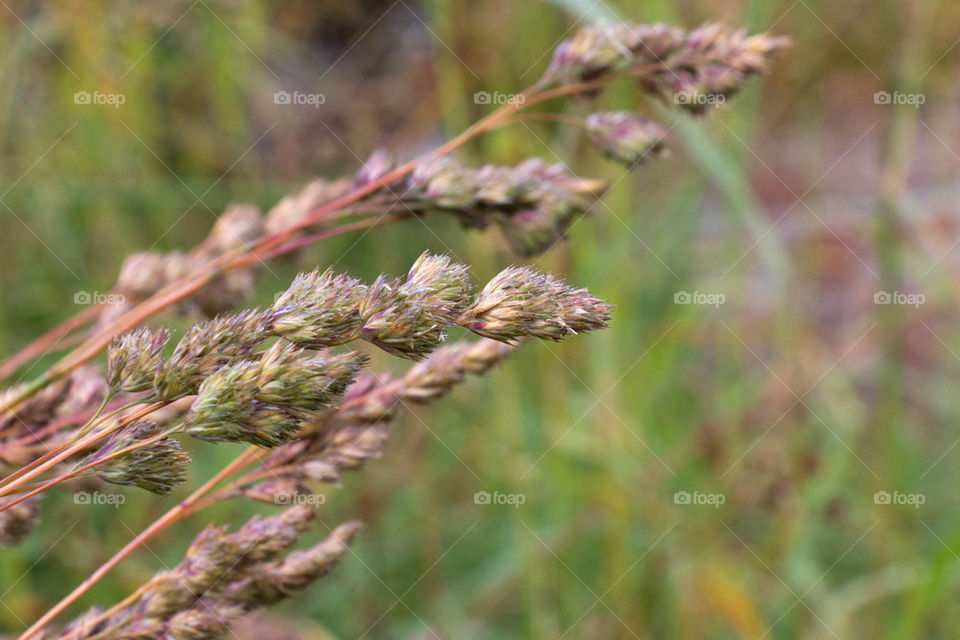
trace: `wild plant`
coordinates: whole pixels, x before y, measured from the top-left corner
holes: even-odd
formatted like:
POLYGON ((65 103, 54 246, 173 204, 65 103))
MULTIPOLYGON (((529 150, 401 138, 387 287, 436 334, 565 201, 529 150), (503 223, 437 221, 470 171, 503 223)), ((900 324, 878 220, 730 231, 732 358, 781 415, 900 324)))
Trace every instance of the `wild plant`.
POLYGON ((665 25, 600 24, 584 28, 559 46, 540 80, 425 156, 402 162, 378 151, 349 179, 314 181, 264 214, 249 206, 228 208, 204 241, 188 252, 135 254, 125 262, 114 291, 126 300, 121 306, 90 306, 0 364, 0 375, 7 376, 62 341, 79 344, 39 376, 0 395, 0 461, 11 468, 0 484, 0 542, 11 544, 26 536, 43 511, 38 498, 54 487, 82 476, 167 496, 184 482, 190 460, 184 435, 209 443, 244 442, 249 448, 137 536, 24 632, 21 638, 216 638, 227 634, 231 620, 294 594, 327 573, 344 555, 360 525, 346 522, 313 547, 291 550, 308 528, 315 510, 297 501, 381 454, 392 418, 408 403, 428 404, 446 395, 469 374, 481 375, 532 340, 559 340, 607 327, 613 305, 528 266, 509 266, 477 290, 466 266, 448 256, 423 253, 405 276, 383 274, 368 283, 330 269, 301 273, 269 308, 235 310, 255 289, 257 265, 333 236, 438 215, 451 215, 469 229, 499 228, 508 247, 520 258, 541 254, 560 242, 577 219, 591 212, 607 187, 604 181, 572 175, 565 167, 531 159, 514 166, 466 167, 450 154, 486 132, 527 120, 557 121, 578 126, 602 153, 633 168, 665 153, 667 130, 638 112, 598 112, 578 118, 544 109, 562 98, 578 98, 588 104, 612 81, 632 80, 643 96, 681 112, 702 115, 737 92, 749 78, 764 73, 789 41, 764 34, 749 36, 714 23, 689 31, 665 25), (231 534, 225 527, 209 527, 198 535, 177 567, 161 573, 114 607, 89 610, 56 633, 47 626, 127 556, 171 525, 220 501, 241 498, 288 507, 278 514, 251 520, 231 534), (415 363, 400 377, 368 372, 364 344, 415 363), (146 324, 156 313, 172 308, 201 318, 176 341, 170 330, 146 324), (444 346, 448 330, 457 326, 481 337, 444 346), (91 363, 106 352, 104 374, 91 363))

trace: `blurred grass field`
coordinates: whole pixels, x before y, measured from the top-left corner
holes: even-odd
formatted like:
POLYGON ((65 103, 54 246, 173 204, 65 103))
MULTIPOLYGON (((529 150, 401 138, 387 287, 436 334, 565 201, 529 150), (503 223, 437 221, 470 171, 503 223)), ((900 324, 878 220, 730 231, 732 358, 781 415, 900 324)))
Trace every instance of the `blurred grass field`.
MULTIPOLYGON (((76 291, 108 291, 127 253, 188 248, 199 242, 228 202, 251 202, 265 209, 315 176, 349 175, 379 146, 409 158, 462 130, 488 108, 473 101, 475 91, 512 93, 532 83, 547 65, 552 48, 579 23, 610 16, 691 27, 713 19, 793 37, 795 46, 771 74, 704 120, 677 117, 619 84, 593 109, 645 109, 670 127, 672 155, 627 174, 588 147, 578 131, 540 122, 497 131, 468 146, 459 156, 471 162, 515 163, 531 155, 566 162, 577 175, 607 177, 615 186, 591 216, 575 224, 568 241, 535 262, 618 305, 610 330, 561 344, 530 344, 500 369, 428 410, 401 417, 384 456, 327 494, 318 533, 347 519, 362 519, 366 528, 342 565, 316 587, 271 613, 272 632, 252 625, 236 634, 345 638, 956 638, 960 623, 957 601, 960 566, 959 336, 957 169, 960 135, 956 122, 959 6, 948 2, 781 0, 723 1, 389 2, 146 2, 46 4, 6 0, 0 18, 0 349, 9 354, 75 311, 76 291), (324 93, 320 108, 273 104, 279 90, 324 93), (74 104, 76 91, 124 94, 119 107, 74 104), (923 107, 876 104, 877 91, 923 94, 923 107), (524 495, 522 506, 475 504, 477 491, 524 495), (724 295, 719 306, 675 304, 682 292, 724 295), (917 306, 874 303, 883 292, 924 295, 917 306), (923 496, 923 505, 885 504, 875 493, 923 496), (723 495, 722 505, 684 504, 684 495, 723 495)), ((128 492, 123 508, 76 506, 67 490, 44 499, 42 526, 22 544, 0 553, 0 630, 20 631, 177 500, 128 492)), ((366 279, 381 271, 402 272, 422 250, 454 253, 482 280, 513 261, 496 235, 464 231, 448 220, 433 219, 335 239, 262 272, 256 302, 268 302, 299 270, 332 264, 366 279)), ((180 524, 124 563, 83 600, 83 605, 112 604, 181 556, 190 539, 208 522, 239 522, 259 507, 230 502, 180 524)), ((238 449, 195 445, 194 481, 214 474, 238 449)), ((51 353, 30 369, 34 374, 56 359, 51 353)), ((571 115, 590 112, 585 103, 566 106, 571 115)), ((170 315, 161 320, 182 329, 187 321, 170 315)))

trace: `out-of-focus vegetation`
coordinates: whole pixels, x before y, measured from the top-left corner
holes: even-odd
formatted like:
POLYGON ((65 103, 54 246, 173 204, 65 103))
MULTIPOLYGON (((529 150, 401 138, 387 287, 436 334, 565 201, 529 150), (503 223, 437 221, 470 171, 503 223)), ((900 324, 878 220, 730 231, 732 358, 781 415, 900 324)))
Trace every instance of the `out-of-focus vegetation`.
MULTIPOLYGON (((328 525, 359 517, 367 526, 343 565, 307 594, 237 634, 294 638, 298 628, 311 637, 576 638, 955 638, 960 545, 960 402, 954 388, 960 374, 957 183, 960 142, 956 121, 959 6, 948 2, 786 0, 517 3, 454 1, 43 3, 7 0, 0 11, 0 348, 9 353, 75 311, 75 292, 109 291, 124 257, 133 251, 185 249, 197 243, 229 202, 252 202, 265 209, 312 177, 351 174, 377 146, 411 157, 464 128, 490 107, 473 103, 475 91, 511 93, 531 84, 546 66, 553 47, 579 23, 604 17, 687 26, 717 20, 794 37, 795 47, 769 77, 699 122, 640 104, 671 128, 673 155, 628 174, 591 150, 578 130, 540 122, 503 129, 469 146, 461 156, 473 162, 513 162, 534 154, 615 183, 610 195, 538 264, 618 304, 611 330, 561 345, 532 344, 493 376, 472 382, 429 411, 406 416, 393 432, 386 455, 330 492, 319 519, 328 525), (274 91, 322 93, 327 100, 318 107, 274 104, 274 91), (476 491, 523 494, 523 505, 477 505, 476 491), (77 91, 124 95, 120 106, 74 104, 77 91), (922 107, 876 103, 877 91, 924 96, 922 107), (674 303, 680 292, 723 294, 718 306, 674 303), (723 495, 720 506, 686 504, 676 493, 723 495), (877 304, 884 293, 921 294, 917 305, 877 304), (923 497, 922 505, 886 504, 876 492, 923 497)), ((44 499, 42 527, 0 560, 0 629, 20 631, 175 501, 128 491, 123 507, 75 505, 65 489, 44 499)), ((448 221, 432 220, 333 240, 263 271, 258 301, 268 301, 302 268, 333 264, 367 279, 379 271, 401 272, 423 249, 457 254, 482 280, 512 260, 495 234, 467 233, 448 221)), ((183 522, 127 561, 82 601, 110 605, 181 556, 188 541, 208 521, 238 521, 255 507, 236 502, 183 522)), ((195 478, 212 476, 238 449, 196 446, 195 478)), ((604 95, 606 109, 637 109, 637 93, 625 84, 604 95)))

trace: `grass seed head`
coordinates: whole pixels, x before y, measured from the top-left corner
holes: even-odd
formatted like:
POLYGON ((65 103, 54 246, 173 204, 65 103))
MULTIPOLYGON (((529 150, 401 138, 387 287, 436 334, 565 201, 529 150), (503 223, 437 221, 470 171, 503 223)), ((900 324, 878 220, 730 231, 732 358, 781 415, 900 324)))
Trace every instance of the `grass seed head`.
POLYGON ((743 31, 734 30, 722 24, 706 24, 689 32, 667 25, 643 25, 599 23, 580 29, 575 36, 559 45, 543 80, 548 83, 571 84, 590 80, 610 72, 652 65, 657 67, 639 75, 640 87, 685 111, 700 113, 718 102, 717 97, 728 97, 737 92, 750 77, 767 72, 774 58, 790 44, 789 39, 762 34, 747 37, 743 31))
POLYGON ((496 364, 506 359, 514 347, 492 340, 484 339, 476 342, 460 342, 440 348, 427 359, 413 366, 402 379, 403 386, 402 397, 406 400, 423 403, 435 400, 449 393, 455 386, 463 381, 466 373, 478 375, 484 373, 496 364))
POLYGON ((663 154, 667 150, 663 141, 667 134, 665 130, 657 124, 632 112, 605 112, 592 114, 586 120, 587 129, 591 140, 596 147, 607 155, 631 167, 663 154))
POLYGON ((262 236, 264 229, 264 217, 256 206, 248 204, 232 204, 218 217, 213 227, 201 247, 203 253, 208 253, 212 255, 219 255, 240 247, 245 246, 262 236))
POLYGON ((606 186, 603 180, 575 178, 561 165, 549 165, 540 159, 530 159, 516 166, 486 165, 477 169, 465 167, 447 156, 422 162, 408 179, 399 196, 409 206, 452 213, 467 227, 483 229, 495 222, 503 228, 512 247, 521 255, 535 255, 548 249, 560 239, 575 219, 589 210, 606 186))
POLYGON ((613 307, 583 290, 577 290, 548 275, 542 274, 529 267, 511 267, 502 271, 490 281, 460 318, 458 323, 482 336, 510 343, 527 336, 557 341, 576 333, 605 328, 613 307))
POLYGON ((288 597, 293 593, 304 589, 331 571, 347 552, 350 543, 361 528, 360 523, 355 521, 341 524, 324 540, 311 548, 291 553, 283 560, 260 566, 251 571, 249 579, 234 584, 226 592, 231 601, 247 603, 251 606, 263 606, 272 604, 288 597))
POLYGON ((40 517, 39 498, 31 498, 0 513, 0 546, 12 546, 18 544, 39 523, 40 517))
POLYGON ((353 181, 353 187, 357 189, 365 187, 375 182, 387 174, 396 167, 396 163, 389 153, 382 149, 377 149, 371 155, 360 169, 355 173, 353 181))
POLYGON ((108 347, 107 382, 111 391, 115 392, 130 393, 145 391, 151 388, 162 358, 164 350, 170 338, 170 329, 153 330, 146 327, 139 327, 113 338, 108 347))
POLYGON ((229 637, 231 633, 230 622, 237 620, 247 612, 245 608, 239 605, 227 602, 214 601, 210 603, 198 604, 175 614, 158 629, 161 633, 157 636, 151 635, 138 635, 134 637, 161 637, 168 640, 216 640, 229 637))
POLYGON ((359 312, 361 301, 367 288, 358 280, 342 274, 335 274, 329 269, 322 273, 318 270, 298 275, 290 287, 278 297, 272 308, 274 312, 268 328, 273 333, 293 343, 312 349, 319 349, 343 344, 357 338, 361 324, 359 312))
POLYGON ((366 357, 356 353, 337 355, 306 355, 303 350, 279 341, 256 360, 245 360, 222 368, 206 378, 200 386, 197 396, 184 420, 184 426, 188 434, 199 439, 211 441, 241 441, 271 448, 285 442, 299 429, 301 421, 311 419, 315 412, 334 403, 366 362, 366 357))
POLYGON ((470 293, 469 275, 466 267, 443 256, 436 256, 424 253, 414 264, 405 281, 380 276, 368 290, 361 304, 362 327, 360 334, 362 338, 397 356, 417 360, 424 357, 444 340, 446 329, 460 313, 470 293))
MULTIPOLYGON (((167 495, 176 487, 185 481, 187 468, 190 458, 177 441, 167 436, 148 445, 111 459, 96 466, 95 471, 98 477, 107 482, 120 485, 132 485, 160 495, 167 495)), ((95 454, 80 464, 101 460, 113 453, 157 435, 164 430, 163 426, 148 421, 136 421, 114 434, 95 454)))
POLYGON ((171 400, 196 393, 204 379, 239 358, 248 357, 268 336, 266 329, 273 315, 255 310, 248 310, 201 322, 191 327, 177 345, 172 355, 158 369, 153 383, 156 394, 160 400, 171 400))

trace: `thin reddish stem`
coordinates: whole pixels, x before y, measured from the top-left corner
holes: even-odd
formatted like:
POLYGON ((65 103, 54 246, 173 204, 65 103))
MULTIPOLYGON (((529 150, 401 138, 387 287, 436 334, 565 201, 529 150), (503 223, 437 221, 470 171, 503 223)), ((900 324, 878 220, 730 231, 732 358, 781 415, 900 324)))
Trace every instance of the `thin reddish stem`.
MULTIPOLYGON (((41 445, 44 438, 55 433, 61 429, 73 425, 84 424, 90 420, 94 412, 90 409, 59 418, 48 424, 40 429, 18 438, 0 443, 0 453, 6 454, 10 450, 25 445, 31 444, 32 440, 41 445)), ((121 399, 107 405, 107 411, 111 412, 123 406, 127 402, 121 399)))

